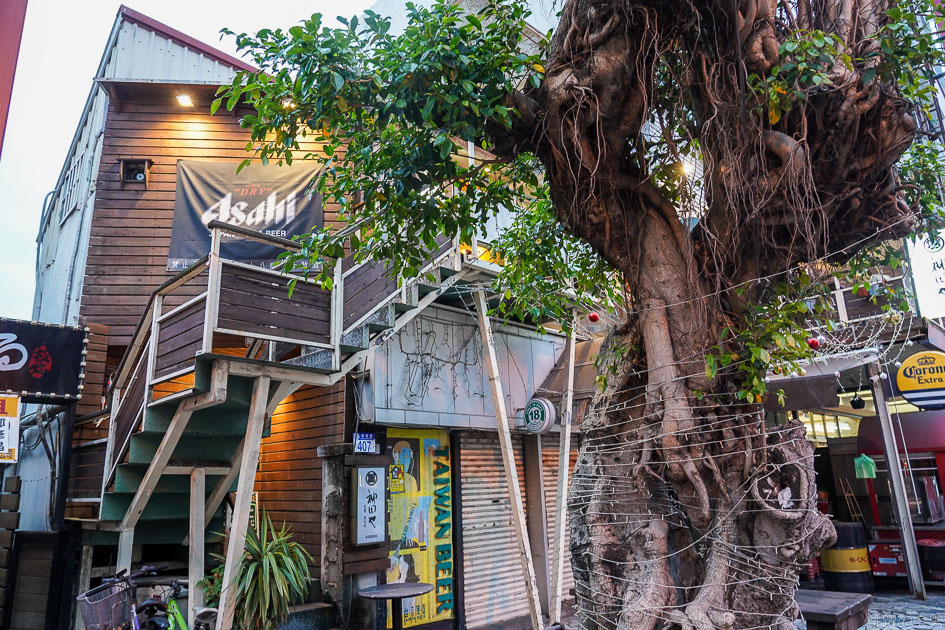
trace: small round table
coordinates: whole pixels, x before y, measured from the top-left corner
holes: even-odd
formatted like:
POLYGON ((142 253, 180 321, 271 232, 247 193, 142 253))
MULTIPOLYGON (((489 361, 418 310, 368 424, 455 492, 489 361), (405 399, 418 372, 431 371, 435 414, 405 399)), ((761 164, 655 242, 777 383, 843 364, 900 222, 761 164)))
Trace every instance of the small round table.
POLYGON ((365 598, 376 600, 390 600, 392 612, 392 630, 403 630, 403 616, 402 599, 420 596, 433 590, 433 584, 418 582, 383 584, 361 590, 358 595, 365 598))

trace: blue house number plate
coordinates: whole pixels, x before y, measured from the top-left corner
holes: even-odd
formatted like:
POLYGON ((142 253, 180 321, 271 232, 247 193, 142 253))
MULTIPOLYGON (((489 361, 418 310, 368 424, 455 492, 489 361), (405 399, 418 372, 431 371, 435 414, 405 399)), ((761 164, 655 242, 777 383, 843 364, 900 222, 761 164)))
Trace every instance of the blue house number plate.
POLYGON ((376 436, 372 433, 355 433, 354 438, 354 453, 362 453, 373 454, 377 452, 376 445, 376 436))

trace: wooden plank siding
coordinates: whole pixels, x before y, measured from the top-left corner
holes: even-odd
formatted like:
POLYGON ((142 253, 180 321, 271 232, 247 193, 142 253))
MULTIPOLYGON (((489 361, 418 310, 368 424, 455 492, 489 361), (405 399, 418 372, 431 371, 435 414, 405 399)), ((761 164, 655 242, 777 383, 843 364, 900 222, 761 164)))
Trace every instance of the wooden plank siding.
MULTIPOLYGON (((119 113, 111 103, 106 119, 101 162, 96 184, 96 194, 80 312, 87 319, 110 327, 109 346, 126 346, 153 290, 176 273, 166 270, 173 217, 177 162, 182 159, 232 162, 234 166, 249 155, 246 151, 249 133, 239 127, 239 118, 226 114, 213 116, 197 110, 186 112, 171 106, 123 101, 119 113), (122 158, 152 159, 148 189, 142 184, 121 184, 119 162, 122 158)), ((165 306, 172 307, 199 293, 201 289, 195 284, 179 292, 165 306)), ((325 225, 337 224, 337 206, 327 205, 325 209, 325 225)), ((319 150, 315 143, 306 143, 302 152, 319 150)))
MULTIPOLYGON (((88 339, 85 372, 82 395, 76 406, 76 413, 79 418, 99 411, 103 408, 102 399, 106 394, 107 384, 107 345, 109 330, 107 326, 96 323, 80 321, 80 325, 86 326, 90 329, 88 339)), ((73 442, 78 440, 95 439, 89 435, 77 433, 73 442)), ((96 435, 97 438, 105 435, 96 435)))
POLYGON ((19 630, 42 630, 45 626, 45 620, 49 594, 50 576, 52 571, 55 546, 53 540, 29 540, 17 540, 18 555, 14 599, 12 607, 10 627, 19 630))
POLYGON ((101 492, 105 452, 109 423, 108 416, 95 416, 102 410, 108 383, 108 374, 115 368, 107 353, 108 326, 80 320, 80 324, 90 328, 88 341, 83 392, 76 408, 77 418, 73 434, 65 516, 69 518, 89 518, 97 515, 97 505, 70 501, 74 499, 97 498, 101 492))
POLYGON ((316 453, 317 447, 344 441, 345 428, 345 385, 343 381, 329 388, 304 387, 288 398, 276 410, 271 419, 271 435, 263 440, 255 485, 259 502, 266 508, 277 528, 284 521, 292 531, 295 539, 301 543, 313 557, 312 576, 318 577, 320 568, 321 508, 321 487, 322 463, 316 453))

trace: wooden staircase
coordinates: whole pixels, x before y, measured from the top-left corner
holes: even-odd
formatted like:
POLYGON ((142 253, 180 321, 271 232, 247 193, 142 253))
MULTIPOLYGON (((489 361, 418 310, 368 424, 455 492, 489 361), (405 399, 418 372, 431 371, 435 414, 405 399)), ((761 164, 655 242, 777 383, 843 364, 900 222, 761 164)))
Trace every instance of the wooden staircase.
POLYGON ((199 549, 191 549, 191 573, 203 575, 203 542, 223 530, 223 500, 230 492, 237 492, 233 531, 245 531, 239 520, 248 510, 254 475, 241 475, 240 471, 255 472, 265 421, 281 401, 302 385, 331 386, 366 359, 372 345, 383 342, 434 302, 457 298, 466 283, 482 281, 493 276, 496 266, 465 253, 456 240, 442 238, 436 253, 416 278, 395 282, 381 264, 355 263, 350 257, 334 261, 334 281, 330 290, 299 277, 291 300, 286 289, 291 276, 224 259, 219 254, 223 231, 290 249, 297 244, 218 223, 214 225, 211 253, 154 291, 114 378, 98 518, 85 524, 85 545, 118 545, 118 569, 130 567, 132 544, 182 544, 200 537, 199 549))
POLYGON ((302 385, 332 386, 365 359, 372 345, 383 342, 435 301, 456 299, 465 283, 483 281, 495 272, 495 266, 465 253, 457 241, 442 237, 439 249, 417 278, 395 281, 381 264, 355 263, 350 257, 334 261, 334 281, 330 290, 298 277, 292 298, 288 298, 288 275, 224 259, 219 254, 223 231, 290 249, 297 244, 214 222, 211 253, 154 291, 112 384, 98 520, 84 522, 84 544, 118 546, 117 570, 130 568, 133 544, 188 544, 190 578, 194 583, 204 575, 205 545, 223 530, 224 497, 236 491, 224 581, 241 553, 265 422, 281 402, 302 385))

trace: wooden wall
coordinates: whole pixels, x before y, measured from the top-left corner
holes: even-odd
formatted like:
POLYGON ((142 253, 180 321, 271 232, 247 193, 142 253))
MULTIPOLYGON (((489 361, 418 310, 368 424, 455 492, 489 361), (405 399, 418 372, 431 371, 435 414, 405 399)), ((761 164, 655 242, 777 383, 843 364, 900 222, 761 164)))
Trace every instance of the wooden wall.
MULTIPOLYGON (((152 291, 175 273, 165 271, 171 233, 176 182, 177 160, 227 161, 236 164, 250 155, 245 150, 250 134, 239 127, 239 119, 223 111, 212 117, 207 113, 162 105, 129 102, 125 100, 118 111, 110 104, 106 121, 102 153, 80 312, 87 320, 110 326, 110 346, 127 345, 152 291), (120 162, 122 158, 152 159, 148 191, 143 184, 120 184, 120 162)), ((326 207, 325 225, 335 223, 337 207, 326 207)), ((316 150, 317 146, 313 143, 303 149, 316 150)), ((187 295, 181 291, 180 301, 187 295)))
POLYGON ((18 533, 16 578, 14 597, 11 612, 10 628, 18 630, 43 630, 45 626, 50 584, 50 577, 53 566, 53 557, 55 550, 55 542, 53 538, 43 539, 22 539, 18 533))
POLYGON ((343 381, 330 388, 303 387, 281 404, 273 415, 271 435, 263 440, 255 487, 259 502, 266 508, 277 528, 284 521, 313 557, 312 576, 318 578, 320 558, 321 487, 322 465, 316 453, 317 447, 344 441, 345 428, 345 385, 343 381))

